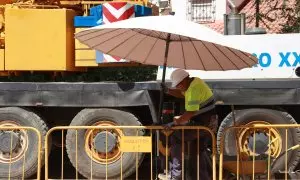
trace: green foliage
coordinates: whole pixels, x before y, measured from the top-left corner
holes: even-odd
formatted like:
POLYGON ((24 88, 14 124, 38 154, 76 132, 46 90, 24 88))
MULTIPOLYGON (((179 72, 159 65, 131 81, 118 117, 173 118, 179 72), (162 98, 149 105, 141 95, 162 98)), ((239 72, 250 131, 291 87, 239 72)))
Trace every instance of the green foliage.
POLYGON ((290 7, 286 6, 286 0, 255 0, 255 2, 253 5, 254 8, 255 6, 256 11, 254 15, 255 16, 248 16, 247 19, 250 23, 251 22, 255 21, 256 27, 260 27, 261 23, 262 24, 267 28, 270 29, 269 22, 273 22, 277 20, 279 18, 285 18, 289 16, 293 15, 294 9, 290 7), (268 4, 268 7, 264 7, 263 12, 261 9, 262 3, 266 4, 268 4))
POLYGON ((287 6, 290 1, 284 0, 255 0, 256 4, 252 5, 256 7, 256 12, 254 16, 250 16, 246 19, 250 22, 255 21, 257 27, 261 25, 259 24, 263 24, 266 28, 270 29, 269 23, 277 20, 282 18, 287 19, 287 22, 279 25, 282 26, 282 33, 299 33, 300 31, 300 0, 296 0, 296 6, 294 7, 287 6), (268 8, 263 11, 261 11, 260 6, 263 2, 268 4, 268 8))
POLYGON ((136 67, 112 67, 100 68, 92 70, 86 73, 81 74, 80 77, 83 81, 91 82, 94 81, 118 81, 131 82, 144 81, 148 81, 155 80, 156 76, 157 66, 138 66, 136 67))
POLYGON ((157 66, 136 66, 134 67, 101 67, 93 69, 90 69, 86 72, 80 72, 76 73, 68 72, 62 74, 58 73, 55 77, 52 73, 44 73, 46 72, 41 73, 37 72, 31 73, 21 73, 20 75, 16 76, 0 77, 0 82, 92 82, 115 81, 131 82, 144 81, 149 81, 156 80, 157 66))
POLYGON ((282 32, 285 33, 300 33, 300 0, 297 0, 296 2, 296 6, 294 10, 294 15, 288 17, 288 19, 287 23, 283 25, 283 29, 282 32))

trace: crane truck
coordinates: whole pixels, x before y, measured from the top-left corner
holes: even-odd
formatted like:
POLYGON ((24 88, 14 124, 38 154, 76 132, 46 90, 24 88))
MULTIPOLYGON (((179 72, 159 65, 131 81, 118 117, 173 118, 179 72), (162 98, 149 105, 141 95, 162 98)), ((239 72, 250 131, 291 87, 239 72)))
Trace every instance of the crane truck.
MULTIPOLYGON (((158 67, 157 81, 133 82, 69 82, 63 81, 64 75, 61 82, 35 82, 22 79, 26 74, 50 73, 54 76, 88 72, 92 69, 103 68, 111 66, 131 66, 136 64, 97 52, 81 44, 74 39, 74 33, 86 28, 104 23, 103 13, 106 3, 121 3, 117 1, 12 1, 1 1, 0 16, 1 33, 0 44, 0 73, 2 81, 0 85, 0 127, 15 126, 30 126, 39 130, 44 138, 49 128, 62 125, 67 126, 113 126, 124 125, 131 126, 150 125, 158 122, 157 115, 159 99, 161 72, 161 67, 158 67), (20 77, 17 81, 11 77, 20 77)), ((296 124, 300 116, 299 112, 300 102, 299 90, 300 84, 300 51, 298 47, 300 40, 299 34, 276 34, 264 35, 244 35, 228 36, 228 40, 237 46, 245 46, 258 57, 259 62, 257 66, 239 71, 216 72, 190 71, 192 76, 197 76, 207 81, 213 91, 217 101, 223 102, 217 106, 219 122, 218 140, 219 147, 220 137, 225 128, 233 125, 231 106, 235 106, 236 116, 236 123, 240 125, 263 124, 296 124)), ((79 157, 77 170, 85 177, 89 177, 89 166, 85 164, 92 159, 96 170, 95 178, 105 178, 106 165, 109 178, 115 178, 120 176, 120 147, 119 140, 122 135, 130 132, 117 129, 109 132, 98 132, 92 137, 89 130, 82 131, 77 140, 79 157), (104 152, 91 153, 91 143, 103 144, 105 133, 109 136, 110 149, 108 153, 104 152)), ((12 168, 12 178, 22 177, 24 171, 25 177, 29 177, 36 172, 37 160, 36 143, 38 138, 34 134, 20 130, 12 133, 2 130, 0 134, 0 178, 8 178, 8 167, 12 168), (11 150, 10 136, 14 145, 11 150), (29 157, 25 159, 23 170, 23 156, 29 157)), ((266 131, 256 132, 241 132, 239 145, 244 153, 250 156, 253 150, 249 144, 249 139, 256 133, 263 137, 255 140, 262 145, 255 152, 271 151, 271 157, 277 157, 285 151, 285 132, 280 129, 272 128, 269 135, 266 131), (268 146, 268 141, 262 140, 269 136, 276 141, 273 146, 268 146)), ((126 1, 125 11, 133 7, 135 16, 156 15, 158 8, 145 0, 126 1)), ((130 176, 136 169, 136 161, 131 153, 123 153, 123 177, 130 176)), ((64 144, 70 160, 75 167, 76 156, 73 154, 75 138, 71 131, 67 131, 64 144)), ((288 148, 300 143, 300 132, 298 128, 288 129, 288 148)), ((296 168, 300 159, 300 149, 296 149, 287 153, 289 169, 296 168)), ((236 152, 236 146, 231 146, 235 136, 227 135, 226 140, 225 150, 228 154, 236 152)), ((284 158, 279 158, 273 167, 272 171, 277 172, 284 169, 284 158)), ((179 115, 182 102, 166 95, 165 102, 174 102, 179 115)), ((51 144, 55 146, 60 142, 62 134, 53 135, 51 144)), ((138 157, 139 164, 144 160, 141 152, 138 157)), ((169 66, 167 73, 167 80, 173 68, 169 66)))

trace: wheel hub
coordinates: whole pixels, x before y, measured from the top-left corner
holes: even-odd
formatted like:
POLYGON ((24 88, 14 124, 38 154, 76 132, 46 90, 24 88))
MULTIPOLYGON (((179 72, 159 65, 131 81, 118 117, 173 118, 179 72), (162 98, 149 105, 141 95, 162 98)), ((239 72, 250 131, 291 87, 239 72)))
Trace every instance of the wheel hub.
MULTIPOLYGON (((121 157, 120 140, 122 136, 124 136, 123 132, 121 129, 115 128, 117 129, 111 128, 113 129, 97 129, 87 130, 85 134, 85 150, 88 156, 94 161, 98 163, 105 164, 109 164, 114 162, 120 158, 121 157), (107 137, 107 142, 106 140, 107 137)), ((102 120, 103 121, 99 121, 92 125, 93 126, 117 126, 114 122, 102 120)))
MULTIPOLYGON (((11 131, 6 130, 0 131, 0 163, 9 163, 16 162, 21 159, 26 152, 28 147, 28 136, 26 130, 21 129, 18 129, 14 130, 9 130, 11 131)), ((19 126, 21 125, 13 121, 6 121, 6 120, 0 122, 0 127, 14 127, 19 126)))
POLYGON ((269 147, 268 146, 268 136, 265 135, 267 134, 261 133, 255 133, 255 152, 254 149, 254 136, 250 136, 249 138, 249 142, 248 146, 251 151, 256 153, 258 154, 262 154, 266 153, 269 147))
POLYGON ((98 132, 94 139, 94 148, 98 151, 96 152, 102 153, 111 152, 116 146, 117 140, 116 136, 112 133, 108 131, 103 131, 99 133, 98 132), (107 137, 107 141, 106 140, 107 137), (105 143, 107 142, 107 144, 105 143))
MULTIPOLYGON (((239 144, 241 148, 241 153, 243 153, 249 156, 267 154, 274 158, 278 157, 281 151, 282 147, 282 140, 280 134, 277 129, 273 128, 258 128, 254 130, 253 128, 244 128, 246 129, 241 129, 239 132, 239 144), (255 135, 255 142, 254 139, 254 133, 255 135), (255 144, 255 149, 254 146, 254 142, 255 144)), ((253 121, 247 124, 246 125, 246 126, 259 125, 269 125, 271 124, 265 121, 253 121)))
POLYGON ((0 151, 2 151, 4 153, 10 153, 10 152, 15 150, 17 147, 18 145, 19 147, 20 141, 18 136, 19 135, 14 132, 10 132, 4 131, 5 132, 0 132, 0 151))

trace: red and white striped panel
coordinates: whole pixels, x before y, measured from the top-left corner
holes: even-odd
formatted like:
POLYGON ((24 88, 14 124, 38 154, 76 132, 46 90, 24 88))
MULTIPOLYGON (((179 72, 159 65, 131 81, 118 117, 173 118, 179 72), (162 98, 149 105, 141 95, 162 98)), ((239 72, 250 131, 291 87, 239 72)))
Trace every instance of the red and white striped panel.
POLYGON ((108 54, 103 54, 103 58, 104 58, 103 62, 126 62, 126 60, 124 59, 119 58, 119 57, 107 55, 108 54))
POLYGON ((108 3, 104 3, 103 6, 103 24, 111 23, 114 22, 127 19, 134 17, 135 17, 135 12, 134 5, 126 2, 112 2, 108 3))
MULTIPOLYGON (((135 17, 135 12, 134 5, 126 2, 110 2, 108 3, 104 3, 103 6, 103 24, 106 24, 114 22, 131 18, 135 17)), ((103 62, 125 62, 126 60, 116 57, 105 54, 104 53, 104 58, 103 62)))

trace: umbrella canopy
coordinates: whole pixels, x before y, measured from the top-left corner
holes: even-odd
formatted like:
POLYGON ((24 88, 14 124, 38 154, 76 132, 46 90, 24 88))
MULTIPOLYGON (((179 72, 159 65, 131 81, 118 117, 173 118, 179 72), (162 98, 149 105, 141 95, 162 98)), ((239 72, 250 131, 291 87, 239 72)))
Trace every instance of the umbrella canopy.
POLYGON ((179 19, 174 16, 150 16, 146 17, 139 17, 99 26, 79 32, 75 36, 80 42, 92 48, 110 55, 117 56, 124 59, 144 64, 155 65, 165 65, 184 69, 205 70, 237 70, 252 66, 257 64, 257 59, 249 53, 238 50, 222 35, 205 26, 188 21, 179 19))

